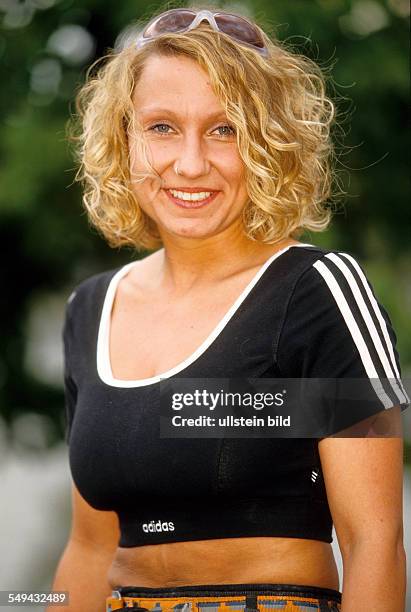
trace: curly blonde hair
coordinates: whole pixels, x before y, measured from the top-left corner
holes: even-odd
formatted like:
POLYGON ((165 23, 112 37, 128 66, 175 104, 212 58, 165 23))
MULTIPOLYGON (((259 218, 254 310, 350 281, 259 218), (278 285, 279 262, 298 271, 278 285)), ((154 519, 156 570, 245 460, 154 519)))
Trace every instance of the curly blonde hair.
POLYGON ((326 202, 331 195, 334 173, 331 162, 334 151, 329 129, 335 117, 335 105, 326 94, 325 74, 316 63, 303 55, 287 49, 284 43, 272 39, 262 30, 268 53, 266 58, 225 35, 217 33, 204 23, 187 33, 163 34, 138 50, 132 39, 120 49, 112 50, 89 68, 86 81, 77 94, 74 124, 79 130, 74 135, 79 166, 75 179, 84 184, 83 201, 90 221, 113 247, 131 245, 138 249, 156 249, 162 244, 155 222, 144 213, 133 193, 128 146, 128 134, 131 128, 137 136, 136 140, 149 171, 138 180, 150 177, 160 178, 147 160, 147 148, 143 134, 135 123, 132 96, 147 59, 154 54, 166 56, 183 56, 193 59, 208 73, 214 92, 224 107, 228 119, 235 127, 238 149, 245 166, 245 177, 249 199, 243 210, 243 224, 246 235, 251 239, 273 244, 289 236, 296 238, 306 230, 318 232, 325 230, 333 214, 326 202))

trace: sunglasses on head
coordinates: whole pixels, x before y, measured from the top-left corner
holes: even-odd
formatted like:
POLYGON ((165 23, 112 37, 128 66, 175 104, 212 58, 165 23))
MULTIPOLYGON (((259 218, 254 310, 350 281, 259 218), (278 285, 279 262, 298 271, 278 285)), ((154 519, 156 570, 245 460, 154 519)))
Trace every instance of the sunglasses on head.
POLYGON ((253 24, 244 18, 233 14, 220 11, 216 12, 211 12, 207 10, 202 10, 198 11, 187 9, 171 9, 154 18, 149 22, 140 36, 137 38, 136 45, 139 48, 162 34, 187 32, 197 27, 205 19, 215 31, 224 33, 239 43, 247 47, 254 49, 262 55, 267 57, 267 49, 261 31, 253 24))

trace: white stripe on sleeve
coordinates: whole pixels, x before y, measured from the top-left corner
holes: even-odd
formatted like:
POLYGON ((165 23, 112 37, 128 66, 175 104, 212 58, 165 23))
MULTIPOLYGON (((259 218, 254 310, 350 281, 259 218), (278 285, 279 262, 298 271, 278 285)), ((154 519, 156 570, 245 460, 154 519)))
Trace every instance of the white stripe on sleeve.
MULTIPOLYGON (((335 263, 344 275, 350 287, 352 292, 374 344, 377 353, 383 366, 386 376, 390 379, 390 383, 400 402, 401 403, 407 402, 407 397, 399 387, 394 374, 389 360, 369 311, 353 274, 341 257, 334 253, 330 253, 325 256, 335 263)), ((361 279, 364 286, 368 290, 367 295, 371 294, 375 303, 373 306, 374 311, 381 325, 381 319, 383 320, 379 307, 374 298, 366 280, 361 279)), ((390 339, 387 330, 387 336, 384 335, 384 339, 392 357, 392 362, 396 370, 397 378, 399 376, 390 339)))
POLYGON ((328 267, 322 261, 316 261, 313 265, 324 279, 333 296, 342 315, 347 325, 349 331, 358 350, 366 372, 375 391, 385 408, 392 408, 392 402, 380 383, 378 383, 378 374, 363 336, 347 301, 335 277, 328 267))
POLYGON ((339 253, 352 263, 358 274, 365 289, 376 316, 379 322, 385 341, 387 349, 388 349, 395 372, 396 377, 401 387, 403 396, 408 404, 410 400, 402 383, 393 350, 392 343, 390 339, 385 319, 382 315, 380 309, 367 280, 357 261, 350 255, 346 253, 339 253))

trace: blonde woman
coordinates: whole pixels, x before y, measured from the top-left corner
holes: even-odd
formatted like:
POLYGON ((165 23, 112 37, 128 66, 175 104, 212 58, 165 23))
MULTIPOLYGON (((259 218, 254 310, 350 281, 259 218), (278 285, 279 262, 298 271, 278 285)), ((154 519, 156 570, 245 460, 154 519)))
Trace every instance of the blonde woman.
POLYGON ((400 379, 400 366, 391 323, 354 256, 298 241, 303 230, 324 231, 332 215, 325 203, 331 192, 330 134, 335 108, 325 93, 323 75, 313 62, 287 50, 254 23, 235 14, 211 10, 174 9, 155 16, 123 49, 111 54, 80 91, 78 105, 82 131, 79 142, 80 178, 84 184, 84 203, 90 219, 113 247, 128 245, 153 251, 149 256, 93 276, 76 286, 67 302, 64 336, 69 455, 73 481, 73 518, 71 534, 56 573, 53 589, 70 591, 69 609, 78 612, 179 609, 294 610, 400 612, 404 605, 405 560, 402 539, 402 448, 400 436, 385 439, 311 438, 162 438, 159 434, 159 384, 163 378, 381 378, 381 387, 370 386, 372 411, 400 411, 409 401, 400 379), (344 563, 342 598, 331 543, 334 523, 344 563))

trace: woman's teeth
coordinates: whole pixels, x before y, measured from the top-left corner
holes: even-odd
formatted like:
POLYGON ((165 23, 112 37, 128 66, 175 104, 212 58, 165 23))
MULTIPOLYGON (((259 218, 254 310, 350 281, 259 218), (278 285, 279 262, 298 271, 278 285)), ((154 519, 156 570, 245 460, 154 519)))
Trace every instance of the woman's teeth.
POLYGON ((191 193, 173 190, 171 188, 169 191, 172 195, 172 196, 181 200, 188 201, 199 201, 204 200, 210 197, 213 192, 205 192, 191 193))

